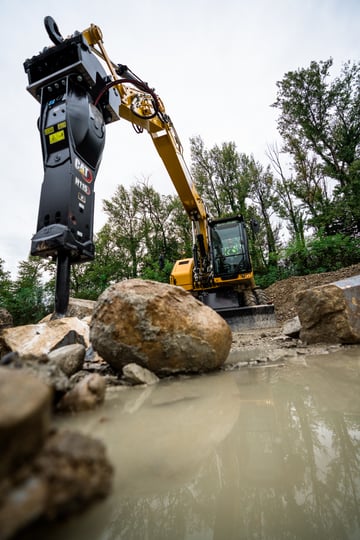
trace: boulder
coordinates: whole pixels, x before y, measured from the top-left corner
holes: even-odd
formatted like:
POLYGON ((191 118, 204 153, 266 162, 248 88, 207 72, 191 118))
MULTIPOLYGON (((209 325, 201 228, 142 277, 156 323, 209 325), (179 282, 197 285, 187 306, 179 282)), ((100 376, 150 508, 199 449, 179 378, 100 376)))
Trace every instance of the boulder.
POLYGON ((356 276, 347 279, 316 287, 299 292, 296 298, 296 308, 301 324, 300 339, 306 343, 322 343, 320 342, 349 344, 354 343, 360 343, 360 276, 356 276))
POLYGON ((36 324, 20 326, 3 330, 1 337, 1 349, 3 352, 16 351, 21 359, 38 359, 47 355, 50 351, 70 344, 79 343, 87 347, 89 344, 89 327, 87 323, 74 317, 69 317, 43 322, 36 324))
POLYGON ((36 378, 21 371, 14 370, 4 367, 0 367, 0 408, 1 412, 0 419, 0 480, 10 474, 40 450, 49 431, 51 411, 51 392, 46 385, 36 378))
POLYGON ((230 327, 215 311, 200 302, 182 288, 149 280, 133 279, 112 285, 100 296, 94 310, 90 326, 90 340, 94 348, 116 371, 121 372, 124 365, 135 362, 160 376, 180 372, 203 372, 216 369, 223 365, 230 350, 232 339, 230 327))

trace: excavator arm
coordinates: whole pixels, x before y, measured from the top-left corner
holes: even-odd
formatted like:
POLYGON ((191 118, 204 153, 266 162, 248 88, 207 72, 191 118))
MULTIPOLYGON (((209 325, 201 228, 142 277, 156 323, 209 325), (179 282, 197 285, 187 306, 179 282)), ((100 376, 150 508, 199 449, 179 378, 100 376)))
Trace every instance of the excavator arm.
POLYGON ((139 131, 146 130, 150 135, 158 153, 162 160, 186 211, 190 219, 199 223, 200 233, 207 235, 206 226, 207 213, 204 204, 195 187, 190 173, 183 157, 183 149, 177 133, 161 99, 149 85, 136 76, 127 66, 112 63, 105 49, 100 28, 96 25, 92 25, 82 32, 92 51, 106 62, 112 77, 112 81, 108 83, 95 102, 95 106, 101 101, 101 97, 112 88, 116 88, 121 98, 119 109, 119 116, 128 121, 139 131))
POLYGON ((184 159, 182 146, 174 126, 161 99, 155 91, 125 65, 114 63, 106 53, 100 28, 94 25, 65 39, 61 35, 55 22, 51 17, 45 17, 45 26, 53 45, 23 64, 29 80, 28 91, 42 104, 39 123, 44 165, 44 178, 41 194, 37 231, 32 240, 31 255, 56 258, 57 262, 55 317, 65 316, 69 298, 70 264, 91 260, 95 254, 92 239, 94 200, 94 183, 100 163, 105 140, 105 125, 120 119, 130 122, 138 133, 147 131, 169 175, 192 224, 193 240, 193 258, 176 261, 170 280, 172 284, 182 286, 225 317, 236 318, 238 312, 246 308, 252 318, 255 304, 258 312, 273 313, 274 309, 264 305, 263 296, 257 293, 248 249, 246 229, 242 216, 211 220, 203 202, 196 189, 184 159))

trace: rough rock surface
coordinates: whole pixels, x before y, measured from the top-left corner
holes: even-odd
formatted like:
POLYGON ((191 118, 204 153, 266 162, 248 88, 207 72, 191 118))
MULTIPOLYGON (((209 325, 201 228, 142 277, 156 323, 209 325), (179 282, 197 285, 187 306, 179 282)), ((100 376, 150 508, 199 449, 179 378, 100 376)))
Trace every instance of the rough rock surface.
POLYGON ((56 431, 48 436, 42 449, 32 461, 28 461, 16 470, 16 474, 0 483, 0 539, 5 540, 11 538, 16 533, 36 520, 50 520, 70 515, 82 510, 94 501, 107 495, 111 489, 113 469, 107 458, 104 446, 101 442, 76 432, 64 431, 56 431))
POLYGON ((71 376, 83 368, 84 361, 86 350, 84 346, 80 344, 72 344, 60 348, 50 352, 48 356, 50 362, 54 361, 69 378, 71 376))
POLYGON ((69 317, 35 324, 20 326, 3 330, 0 340, 0 351, 3 354, 10 351, 16 351, 21 359, 29 359, 43 357, 53 350, 69 344, 79 343, 88 347, 88 340, 89 328, 86 322, 80 320, 75 317, 69 317))
POLYGON ((50 426, 51 400, 51 393, 48 387, 35 377, 27 374, 24 378, 24 373, 6 368, 1 366, 0 371, 0 457, 0 479, 9 474, 25 461, 33 456, 42 446, 50 426))
POLYGON ((95 350, 116 370, 120 372, 125 364, 134 362, 158 374, 162 375, 180 372, 203 372, 218 368, 224 363, 231 347, 231 330, 225 321, 215 312, 195 299, 181 288, 148 280, 134 279, 118 283, 109 287, 99 298, 92 317, 90 328, 90 340, 95 350))
POLYGON ((106 389, 105 379, 99 374, 94 373, 88 375, 80 381, 61 398, 57 406, 57 409, 62 411, 77 412, 92 409, 104 401, 106 389))
POLYGON ((83 319, 90 316, 91 317, 96 302, 92 300, 81 299, 75 298, 70 298, 69 301, 67 313, 67 317, 76 317, 80 319, 83 319))
POLYGON ((134 384, 145 384, 150 385, 155 384, 159 382, 159 378, 155 374, 148 370, 134 363, 131 363, 124 366, 123 371, 123 375, 126 380, 134 384))
POLYGON ((297 298, 297 310, 301 325, 300 338, 303 342, 310 343, 324 342, 325 343, 360 343, 360 277, 357 276, 317 287, 298 293, 297 298))

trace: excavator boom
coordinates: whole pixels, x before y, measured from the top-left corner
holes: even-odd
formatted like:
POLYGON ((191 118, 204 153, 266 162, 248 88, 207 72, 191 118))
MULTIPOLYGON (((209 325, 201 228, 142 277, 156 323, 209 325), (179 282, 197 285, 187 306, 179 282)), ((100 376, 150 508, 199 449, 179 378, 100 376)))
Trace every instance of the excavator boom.
POLYGON ((162 101, 155 91, 125 65, 114 63, 105 51, 101 29, 93 24, 82 32, 63 39, 55 22, 51 17, 45 17, 45 27, 54 46, 23 63, 29 79, 28 91, 41 103, 40 127, 45 172, 40 205, 37 231, 32 240, 32 254, 45 257, 52 256, 57 258, 58 268, 56 312, 61 316, 66 310, 68 297, 70 264, 93 259, 94 253, 92 238, 93 202, 93 186, 100 162, 105 139, 105 125, 122 118, 131 123, 137 132, 147 131, 170 177, 192 225, 193 243, 193 257, 176 262, 170 278, 171 283, 182 287, 224 316, 234 328, 243 322, 252 320, 251 327, 258 314, 267 315, 267 324, 262 320, 261 327, 275 323, 274 309, 255 285, 244 220, 241 216, 212 220, 195 186, 190 172, 184 160, 181 142, 162 101))

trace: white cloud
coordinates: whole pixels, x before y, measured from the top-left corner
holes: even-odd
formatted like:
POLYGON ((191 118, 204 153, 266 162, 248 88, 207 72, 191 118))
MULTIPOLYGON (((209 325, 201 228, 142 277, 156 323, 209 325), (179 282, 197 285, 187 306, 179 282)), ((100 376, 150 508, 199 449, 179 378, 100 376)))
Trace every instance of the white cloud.
MULTIPOLYGON (((200 135, 208 147, 227 141, 234 141, 241 152, 252 153, 256 159, 266 164, 266 147, 277 139, 275 110, 270 107, 276 96, 276 81, 281 80, 285 72, 309 65, 311 60, 324 60, 332 56, 339 67, 347 59, 358 61, 360 49, 358 35, 360 4, 355 0, 255 0, 251 2, 227 0, 219 1, 184 0, 178 4, 162 0, 143 0, 122 4, 115 0, 93 3, 83 0, 64 1, 41 0, 31 3, 15 0, 2 6, 2 46, 0 53, 1 83, 1 169, 0 258, 5 260, 7 269, 15 271, 17 262, 26 258, 29 252, 31 237, 35 230, 43 171, 39 136, 36 125, 40 105, 26 92, 27 79, 22 63, 50 43, 43 25, 44 16, 53 15, 64 37, 93 23, 102 29, 107 50, 113 60, 125 64, 157 90, 163 100, 184 145, 186 159, 189 165, 189 137, 200 135)), ((96 182, 95 231, 104 223, 101 200, 111 197, 120 182, 126 186, 145 175, 161 193, 174 192, 172 184, 147 134, 136 135, 131 126, 123 120, 107 127, 107 140, 103 160, 96 182)))

